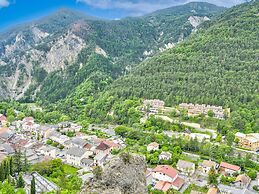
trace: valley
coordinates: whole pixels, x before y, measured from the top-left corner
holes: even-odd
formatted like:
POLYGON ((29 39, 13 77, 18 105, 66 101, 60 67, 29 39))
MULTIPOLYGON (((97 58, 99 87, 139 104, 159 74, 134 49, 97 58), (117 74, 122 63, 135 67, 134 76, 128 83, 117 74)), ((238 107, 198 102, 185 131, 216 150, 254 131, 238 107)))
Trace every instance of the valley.
POLYGON ((259 38, 259 1, 253 0, 228 8, 222 7, 203 2, 193 2, 156 11, 145 15, 114 20, 95 18, 74 10, 62 9, 40 19, 14 27, 0 33, 0 193, 7 194, 41 193, 52 194, 100 194, 160 194, 165 193, 180 194, 227 193, 231 194, 246 193, 256 194, 259 190, 259 92, 259 38))

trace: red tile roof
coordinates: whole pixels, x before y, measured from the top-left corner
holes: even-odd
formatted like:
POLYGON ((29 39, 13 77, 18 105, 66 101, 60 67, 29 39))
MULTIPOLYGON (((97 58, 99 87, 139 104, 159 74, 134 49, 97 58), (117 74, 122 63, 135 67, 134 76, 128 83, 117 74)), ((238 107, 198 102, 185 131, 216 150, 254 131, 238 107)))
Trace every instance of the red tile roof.
POLYGON ((239 171, 241 168, 239 166, 231 164, 225 162, 221 162, 220 165, 220 167, 229 169, 235 171, 239 171))
POLYGON ((110 146, 103 142, 101 142, 96 148, 96 149, 101 150, 103 151, 111 148, 110 146))
POLYGON ((155 185, 154 189, 164 191, 164 192, 168 191, 171 187, 171 183, 170 182, 160 181, 155 185))
POLYGON ((159 144, 155 142, 150 143, 148 146, 157 147, 159 147, 159 144))
POLYGON ((0 115, 0 122, 3 121, 7 121, 7 117, 3 115, 0 115))
POLYGON ((185 182, 184 179, 180 178, 182 177, 177 177, 176 180, 171 184, 174 186, 178 188, 179 189, 183 186, 185 182))
POLYGON ((105 140, 104 142, 103 140, 104 143, 113 148, 117 148, 122 147, 118 144, 117 144, 112 141, 105 140))
POLYGON ((170 166, 166 165, 158 165, 157 167, 153 169, 153 172, 159 172, 163 173, 172 178, 175 178, 176 177, 178 173, 177 170, 170 166))

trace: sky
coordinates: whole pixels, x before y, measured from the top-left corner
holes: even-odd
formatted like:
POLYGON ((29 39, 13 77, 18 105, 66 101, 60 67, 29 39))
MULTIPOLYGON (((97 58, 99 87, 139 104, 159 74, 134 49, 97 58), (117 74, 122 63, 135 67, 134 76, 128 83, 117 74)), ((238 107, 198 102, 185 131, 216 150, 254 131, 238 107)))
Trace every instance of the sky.
POLYGON ((203 1, 215 4, 221 6, 230 7, 237 4, 243 3, 246 0, 0 0, 0 31, 15 25, 33 20, 42 17, 51 13, 61 8, 69 8, 81 11, 88 15, 102 18, 111 19, 117 19, 129 16, 138 16, 142 15, 161 9, 173 6, 187 3, 191 1, 203 1))

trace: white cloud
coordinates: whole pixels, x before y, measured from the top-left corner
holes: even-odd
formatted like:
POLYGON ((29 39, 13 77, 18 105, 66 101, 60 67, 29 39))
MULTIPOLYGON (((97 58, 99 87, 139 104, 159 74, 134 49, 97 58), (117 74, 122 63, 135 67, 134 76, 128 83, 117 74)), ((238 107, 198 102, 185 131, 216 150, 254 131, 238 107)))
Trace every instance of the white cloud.
POLYGON ((224 6, 229 7, 243 2, 246 0, 76 0, 79 2, 87 3, 86 4, 95 8, 104 9, 118 9, 123 10, 135 15, 139 15, 152 12, 153 11, 181 4, 187 3, 193 1, 202 1, 212 3, 220 6, 224 6))
POLYGON ((2 7, 6 7, 10 5, 8 4, 10 4, 8 0, 0 0, 0 9, 2 7))

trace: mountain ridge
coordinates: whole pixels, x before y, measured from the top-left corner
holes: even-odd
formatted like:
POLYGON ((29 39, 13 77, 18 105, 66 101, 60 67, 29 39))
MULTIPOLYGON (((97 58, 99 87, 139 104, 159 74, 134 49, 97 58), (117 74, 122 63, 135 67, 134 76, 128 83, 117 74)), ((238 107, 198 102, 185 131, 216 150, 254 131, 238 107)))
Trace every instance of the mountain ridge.
MULTIPOLYGON (((51 15, 31 24, 22 31, 10 33, 4 40, 0 41, 0 65, 1 75, 6 81, 2 83, 2 88, 6 88, 6 98, 23 99, 29 101, 39 98, 39 101, 46 98, 42 96, 47 96, 59 93, 60 83, 53 84, 49 87, 47 83, 49 78, 65 81, 67 75, 72 82, 65 85, 71 85, 70 90, 65 91, 61 94, 57 94, 50 102, 54 102, 67 96, 71 90, 86 79, 90 74, 84 75, 79 80, 72 77, 87 63, 88 57, 93 56, 97 52, 106 55, 110 61, 110 66, 119 66, 121 75, 130 70, 133 65, 138 63, 148 57, 172 47, 189 36, 196 27, 193 27, 188 20, 189 17, 195 15, 187 9, 185 13, 176 13, 167 20, 162 16, 158 16, 151 18, 136 17, 119 20, 107 20, 91 19, 69 10, 62 10, 51 15), (74 69, 71 74, 69 69, 74 69), (66 16, 71 14, 73 16, 66 16)), ((177 7, 184 10, 185 5, 177 7)), ((197 23, 203 22, 202 17, 197 23)), ((223 8, 216 8, 220 10, 223 8)))

